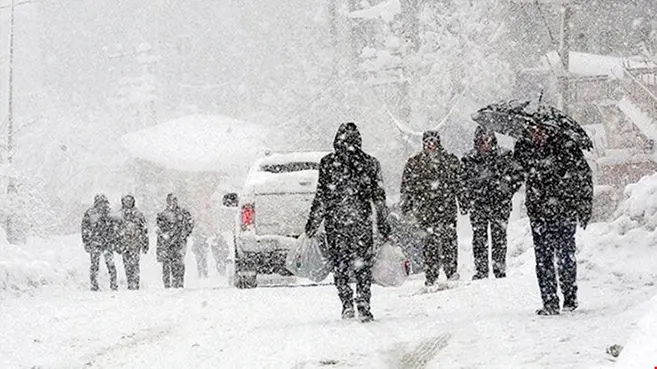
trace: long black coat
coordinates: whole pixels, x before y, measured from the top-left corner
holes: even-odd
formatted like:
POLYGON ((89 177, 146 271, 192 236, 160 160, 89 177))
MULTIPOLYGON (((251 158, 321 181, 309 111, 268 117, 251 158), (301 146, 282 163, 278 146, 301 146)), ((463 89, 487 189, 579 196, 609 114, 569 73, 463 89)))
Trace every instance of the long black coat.
POLYGON ((462 206, 465 202, 465 194, 462 189, 461 178, 461 164, 456 156, 439 147, 435 154, 430 154, 424 151, 410 158, 407 162, 403 173, 401 187, 401 205, 403 213, 413 215, 421 227, 431 227, 435 225, 455 222, 457 217, 457 200, 462 206))
POLYGON ((380 165, 378 160, 362 151, 360 134, 353 123, 340 125, 334 141, 335 152, 327 155, 320 160, 319 175, 317 189, 306 226, 306 233, 313 234, 324 220, 329 240, 334 239, 332 236, 348 229, 358 234, 369 235, 368 239, 372 238, 373 227, 372 218, 373 205, 376 209, 377 221, 377 227, 382 237, 387 238, 390 234, 390 228, 387 222, 386 194, 383 186, 380 165))
POLYGON ((181 207, 177 206, 172 208, 168 208, 157 214, 156 223, 158 228, 157 247, 156 252, 158 262, 168 261, 172 259, 182 259, 184 256, 187 239, 190 235, 194 227, 194 222, 189 211, 181 207))
POLYGON ((554 219, 564 221, 578 221, 585 228, 591 218, 593 191, 592 172, 580 148, 570 141, 562 137, 549 137, 544 144, 538 145, 527 139, 520 140, 516 143, 514 157, 526 179, 527 196, 526 201, 527 212, 531 219, 554 219))
POLYGON ((488 214, 495 214, 501 219, 508 219, 512 208, 512 197, 521 185, 522 174, 515 162, 511 151, 498 146, 494 134, 488 134, 478 129, 475 138, 475 147, 472 151, 462 158, 463 169, 462 174, 462 182, 467 192, 468 204, 463 204, 469 211, 482 211, 488 214), (490 139, 490 150, 484 153, 477 147, 484 136, 490 139))

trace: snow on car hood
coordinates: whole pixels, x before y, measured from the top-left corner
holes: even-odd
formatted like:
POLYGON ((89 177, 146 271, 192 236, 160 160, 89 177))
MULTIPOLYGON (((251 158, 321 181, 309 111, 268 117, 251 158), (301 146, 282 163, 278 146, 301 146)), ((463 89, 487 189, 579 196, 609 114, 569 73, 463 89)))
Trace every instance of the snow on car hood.
POLYGON ((245 172, 253 161, 265 153, 268 132, 267 128, 254 124, 219 115, 191 115, 166 122, 138 131, 129 133, 122 137, 121 143, 134 157, 161 165, 167 168, 185 171, 198 172, 217 172, 229 174, 233 173, 237 174, 245 172))

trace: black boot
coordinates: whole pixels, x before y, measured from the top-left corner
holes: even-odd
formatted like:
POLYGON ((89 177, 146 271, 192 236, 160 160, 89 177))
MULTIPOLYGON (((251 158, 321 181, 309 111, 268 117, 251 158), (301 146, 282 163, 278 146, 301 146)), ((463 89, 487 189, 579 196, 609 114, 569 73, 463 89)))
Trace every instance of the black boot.
POLYGON ((566 300, 564 301, 562 310, 565 312, 571 312, 577 309, 578 307, 578 303, 576 299, 571 299, 573 300, 566 300))
POLYGON ((374 320, 374 318, 370 310, 370 306, 358 306, 358 310, 361 321, 362 322, 370 322, 374 320))
POLYGON ((344 303, 343 304, 342 315, 342 319, 351 319, 355 318, 355 313, 354 309, 353 302, 349 301, 344 303))
POLYGON ((560 313, 558 308, 550 307, 543 307, 542 309, 538 309, 536 312, 537 315, 542 316, 548 316, 559 315, 559 313, 560 313))

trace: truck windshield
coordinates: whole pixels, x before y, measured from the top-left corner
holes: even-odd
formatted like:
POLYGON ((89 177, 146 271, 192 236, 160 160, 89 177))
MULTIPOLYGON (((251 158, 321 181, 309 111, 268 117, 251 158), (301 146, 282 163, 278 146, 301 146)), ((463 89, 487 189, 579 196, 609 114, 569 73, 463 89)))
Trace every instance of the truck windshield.
POLYGON ((273 173, 285 173, 302 171, 309 170, 318 170, 319 164, 315 162, 290 162, 292 163, 276 164, 265 164, 260 167, 261 171, 273 173))

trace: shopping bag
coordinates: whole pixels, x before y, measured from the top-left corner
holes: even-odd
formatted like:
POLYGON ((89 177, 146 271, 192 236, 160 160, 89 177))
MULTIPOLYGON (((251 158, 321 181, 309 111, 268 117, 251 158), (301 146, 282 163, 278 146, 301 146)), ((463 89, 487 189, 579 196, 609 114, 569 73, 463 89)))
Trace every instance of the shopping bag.
POLYGON ((373 283, 385 287, 396 287, 402 285, 410 273, 410 261, 405 255, 401 248, 389 242, 384 242, 379 248, 376 253, 372 269, 372 273, 373 283))
POLYGON ((328 257, 326 250, 326 238, 322 233, 315 237, 307 237, 304 232, 297 240, 294 246, 288 252, 286 260, 286 268, 296 276, 309 279, 315 282, 322 282, 332 272, 333 266, 328 257))

